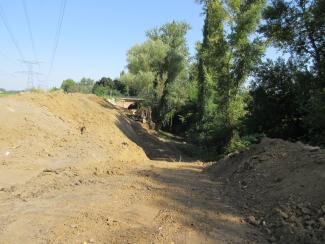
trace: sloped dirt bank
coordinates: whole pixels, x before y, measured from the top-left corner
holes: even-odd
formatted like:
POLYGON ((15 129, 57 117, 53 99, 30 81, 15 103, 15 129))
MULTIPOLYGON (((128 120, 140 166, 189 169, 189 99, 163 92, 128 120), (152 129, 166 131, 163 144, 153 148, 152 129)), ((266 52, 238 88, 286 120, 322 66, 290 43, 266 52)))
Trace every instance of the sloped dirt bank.
POLYGON ((187 243, 199 244, 204 243, 265 243, 264 235, 245 222, 238 210, 226 202, 222 196, 224 189, 219 182, 211 181, 206 173, 201 172, 205 165, 199 162, 186 162, 183 156, 181 161, 179 152, 169 145, 149 134, 140 125, 126 119, 119 111, 104 100, 92 95, 53 93, 29 93, 0 99, 0 243, 77 243, 187 243))
POLYGON ((269 235, 269 241, 275 243, 325 243, 325 150, 305 145, 301 143, 292 143, 276 139, 271 139, 265 138, 260 144, 253 146, 249 149, 228 156, 207 168, 206 171, 210 173, 215 180, 221 181, 224 185, 225 192, 242 211, 246 216, 246 221, 258 227, 265 233, 269 235))

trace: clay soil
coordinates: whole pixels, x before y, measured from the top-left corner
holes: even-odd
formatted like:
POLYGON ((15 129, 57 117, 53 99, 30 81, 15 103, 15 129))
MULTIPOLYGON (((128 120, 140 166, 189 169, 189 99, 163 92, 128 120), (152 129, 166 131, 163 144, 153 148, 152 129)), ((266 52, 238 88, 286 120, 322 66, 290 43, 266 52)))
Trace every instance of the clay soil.
MULTIPOLYGON (((203 170, 205 166, 200 162, 195 162, 179 152, 176 148, 161 140, 146 130, 139 124, 128 119, 119 111, 104 100, 91 95, 53 93, 43 94, 28 93, 0 99, 0 243, 186 243, 267 243, 270 236, 246 220, 246 216, 233 200, 232 195, 228 193, 232 187, 203 170)), ((304 181, 306 188, 309 181, 304 181)), ((323 165, 317 164, 319 168, 323 165)))
POLYGON ((264 138, 261 143, 246 150, 229 155, 222 160, 210 166, 207 170, 216 181, 224 184, 223 193, 232 199, 245 216, 247 221, 258 228, 270 237, 267 239, 272 243, 325 243, 325 150, 317 147, 312 147, 299 142, 295 143, 291 143, 283 140, 264 138))

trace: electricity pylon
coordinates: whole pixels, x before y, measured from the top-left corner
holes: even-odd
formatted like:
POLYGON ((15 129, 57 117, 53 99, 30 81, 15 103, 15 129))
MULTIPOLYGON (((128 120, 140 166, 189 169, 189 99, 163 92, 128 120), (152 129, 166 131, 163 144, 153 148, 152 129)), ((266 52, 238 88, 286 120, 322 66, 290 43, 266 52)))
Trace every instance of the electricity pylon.
POLYGON ((40 62, 25 60, 21 60, 22 63, 26 65, 27 70, 22 71, 18 71, 15 73, 23 74, 27 75, 27 89, 31 89, 35 87, 34 85, 35 83, 35 76, 43 75, 41 73, 37 72, 34 71, 34 66, 37 65, 39 66, 40 64, 40 62))

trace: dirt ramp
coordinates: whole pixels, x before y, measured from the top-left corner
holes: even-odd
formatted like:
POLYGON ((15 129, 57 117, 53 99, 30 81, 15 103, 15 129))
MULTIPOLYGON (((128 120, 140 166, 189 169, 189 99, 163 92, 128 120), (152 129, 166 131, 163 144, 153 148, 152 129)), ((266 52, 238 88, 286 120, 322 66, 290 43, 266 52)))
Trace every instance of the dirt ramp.
POLYGON ((265 138, 259 145, 252 146, 249 150, 236 153, 228 156, 207 169, 212 175, 231 187, 229 193, 241 206, 246 213, 248 222, 261 228, 270 235, 270 241, 281 243, 325 243, 325 237, 325 151, 318 148, 305 145, 301 143, 292 143, 281 140, 265 138))
POLYGON ((66 167, 88 168, 105 165, 141 164, 147 161, 147 157, 141 147, 131 140, 117 127, 117 123, 121 123, 126 128, 132 132, 132 126, 120 119, 120 114, 109 104, 105 100, 92 95, 58 93, 28 93, 0 99, 0 122, 1 126, 0 135, 0 188, 6 188, 16 184, 21 184, 36 176, 46 168, 52 169, 66 167), (130 151, 133 152, 130 158, 130 151))
MULTIPOLYGON (((116 125, 120 120, 120 113, 110 104, 103 99, 94 95, 74 94, 65 94, 58 92, 57 93, 35 94, 27 94, 21 97, 22 100, 36 104, 40 107, 47 110, 66 124, 78 134, 89 139, 89 144, 93 146, 95 151, 95 146, 104 147, 117 159, 125 157, 129 160, 128 151, 124 148, 128 148, 134 152, 134 160, 136 161, 146 159, 142 149, 130 140, 128 138, 116 125), (118 150, 119 154, 115 154, 118 150)), ((132 128, 125 122, 122 126, 132 128)))

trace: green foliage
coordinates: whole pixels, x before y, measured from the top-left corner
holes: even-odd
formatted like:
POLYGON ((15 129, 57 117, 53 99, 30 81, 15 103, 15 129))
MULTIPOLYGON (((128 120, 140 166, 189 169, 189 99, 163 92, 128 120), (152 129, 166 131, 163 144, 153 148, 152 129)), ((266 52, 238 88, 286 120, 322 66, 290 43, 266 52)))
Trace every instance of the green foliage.
POLYGON ((49 92, 56 92, 62 90, 60 88, 54 87, 50 89, 49 92))
POLYGON ((308 133, 309 139, 312 142, 316 144, 320 144, 325 145, 325 89, 324 89, 317 91, 313 94, 312 95, 308 102, 306 109, 308 112, 307 116, 303 119, 304 124, 305 124, 308 129, 308 133))
POLYGON ((71 79, 67 79, 62 82, 61 88, 64 92, 69 93, 77 92, 78 91, 78 87, 76 82, 75 81, 71 79))
POLYGON ((112 79, 107 77, 103 77, 93 85, 92 92, 98 96, 120 96, 126 94, 126 87, 123 82, 122 82, 119 80, 112 80, 112 79))
POLYGON ((93 80, 89 78, 82 78, 80 82, 78 84, 78 91, 81 93, 89 94, 93 92, 92 91, 94 84, 94 80, 93 80))
POLYGON ((316 75, 323 78, 319 81, 324 89, 325 85, 325 40, 324 36, 325 30, 325 5, 324 1, 318 0, 289 0, 273 0, 271 4, 265 9, 264 14, 265 23, 261 28, 261 32, 276 46, 293 56, 300 64, 308 69, 310 68, 318 74, 316 75))
POLYGON ((264 50, 264 43, 256 37, 252 38, 255 33, 261 18, 262 11, 265 1, 260 0, 246 1, 229 1, 225 2, 218 0, 212 0, 208 1, 202 1, 205 5, 205 10, 204 39, 199 51, 199 65, 198 69, 199 95, 198 114, 199 120, 195 129, 197 135, 196 140, 201 143, 217 145, 218 150, 222 151, 231 141, 240 122, 240 118, 245 114, 243 101, 241 92, 242 86, 247 79, 253 68, 256 62, 258 62, 264 50))
POLYGON ((15 91, 8 91, 2 88, 0 88, 0 98, 3 97, 4 97, 17 94, 19 92, 15 91))
POLYGON ((281 59, 280 59, 275 62, 269 60, 256 68, 255 74, 255 78, 251 85, 250 96, 251 94, 252 99, 248 104, 247 108, 249 112, 246 120, 248 132, 251 133, 265 133, 267 136, 288 139, 300 139, 306 132, 304 128, 302 119, 305 113, 301 108, 307 101, 306 94, 304 92, 308 91, 307 87, 311 82, 306 83, 307 76, 299 70, 297 66, 290 61, 288 63, 281 59))
MULTIPOLYGON (((273 89, 277 88, 277 93, 273 92, 274 93, 270 98, 269 93, 266 101, 272 106, 269 100, 272 96, 273 101, 285 100, 282 104, 274 102, 279 106, 276 114, 267 122, 262 120, 268 119, 260 113, 260 115, 255 114, 255 121, 259 120, 258 124, 264 124, 263 129, 268 122, 268 127, 276 126, 272 129, 272 133, 277 130, 274 136, 282 135, 285 138, 297 139, 297 132, 300 131, 305 140, 324 144, 325 140, 324 119, 323 113, 325 105, 324 100, 325 78, 325 13, 324 9, 325 5, 324 1, 314 0, 307 0, 303 1, 297 0, 290 1, 282 0, 275 0, 264 10, 264 17, 265 21, 260 30, 272 44, 290 55, 296 66, 296 70, 300 69, 300 79, 297 75, 297 72, 290 72, 282 66, 282 72, 277 74, 273 72, 273 77, 266 78, 266 82, 260 79, 258 83, 268 83, 273 89)), ((261 105, 261 96, 258 96, 260 101, 255 101, 255 112, 261 105)), ((274 71, 275 67, 271 65, 270 68, 274 71)))
POLYGON ((234 134, 226 147, 225 152, 227 154, 237 151, 239 151, 252 145, 255 144, 259 143, 264 136, 265 138, 265 135, 263 134, 255 134, 243 135, 239 135, 236 131, 235 134, 234 134))
POLYGON ((95 87, 94 85, 93 91, 92 91, 95 95, 103 97, 108 95, 108 91, 107 87, 100 85, 96 85, 95 87))
POLYGON ((90 94, 93 93, 99 96, 119 96, 124 95, 127 93, 127 89, 125 84, 119 80, 113 80, 109 78, 105 77, 103 77, 103 78, 95 83, 93 79, 87 78, 83 78, 77 83, 71 79, 65 80, 62 82, 61 89, 65 91, 63 92, 69 93, 78 92, 86 94, 90 94))
POLYGON ((126 84, 128 93, 132 95, 140 96, 146 99, 146 104, 152 106, 154 118, 160 127, 171 127, 175 117, 180 109, 186 102, 187 96, 186 92, 188 84, 188 50, 185 36, 190 27, 185 23, 175 21, 154 29, 147 32, 147 40, 142 44, 136 45, 129 50, 128 55, 128 73, 121 75, 120 80, 126 84))

